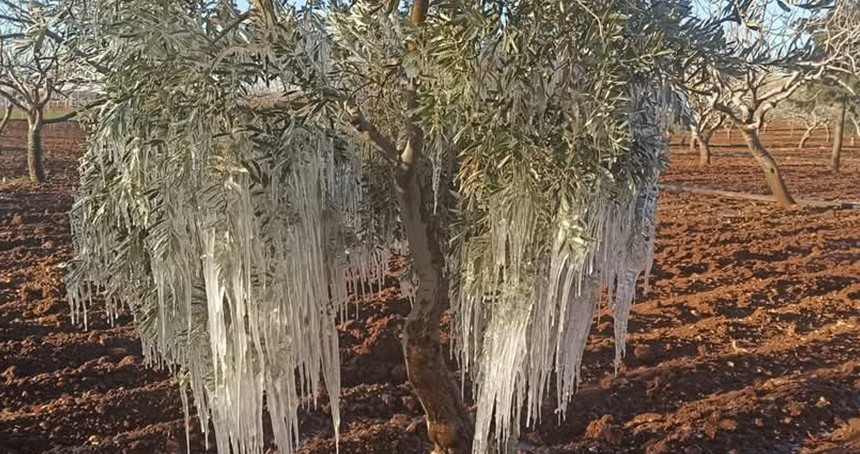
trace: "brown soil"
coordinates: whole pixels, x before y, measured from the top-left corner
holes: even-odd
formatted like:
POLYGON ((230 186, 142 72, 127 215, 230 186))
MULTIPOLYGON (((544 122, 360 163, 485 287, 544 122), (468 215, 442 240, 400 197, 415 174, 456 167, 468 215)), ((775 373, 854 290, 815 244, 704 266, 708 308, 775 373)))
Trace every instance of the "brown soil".
MULTIPOLYGON (((519 446, 523 453, 860 453, 860 211, 801 208, 781 211, 766 203, 686 194, 661 194, 656 262, 650 291, 639 296, 630 325, 628 356, 621 371, 614 376, 611 317, 602 314, 591 337, 584 362, 584 384, 561 425, 548 410, 542 422, 524 432, 519 446)), ((71 253, 67 217, 82 134, 71 124, 54 125, 46 131, 47 166, 51 183, 38 188, 24 181, 23 125, 15 122, 8 131, 0 166, 0 218, 0 453, 185 453, 184 421, 177 389, 167 373, 143 366, 140 346, 128 316, 112 327, 98 311, 91 312, 89 332, 71 324, 63 285, 64 265, 71 253)), ((356 317, 339 325, 343 368, 341 453, 426 453, 428 448, 420 407, 406 382, 397 335, 410 305, 390 288, 350 309, 356 317)), ((786 171, 789 186, 802 198, 860 200, 860 152, 848 149, 841 177, 826 171, 827 155, 819 133, 802 152, 793 149, 802 131, 771 130, 765 138, 786 171)), ((767 193, 758 169, 737 145, 717 148, 713 166, 699 168, 696 155, 677 153, 663 181, 729 190, 767 193)), ((334 453, 327 405, 301 412, 304 454, 334 453)), ((196 423, 192 425, 192 452, 206 452, 196 423)))

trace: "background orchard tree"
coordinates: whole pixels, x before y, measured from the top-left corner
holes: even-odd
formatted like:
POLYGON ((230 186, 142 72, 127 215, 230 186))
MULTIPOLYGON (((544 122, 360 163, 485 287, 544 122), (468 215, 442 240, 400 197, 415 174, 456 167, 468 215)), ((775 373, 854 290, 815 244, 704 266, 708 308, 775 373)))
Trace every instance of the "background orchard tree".
POLYGON ((856 81, 848 86, 847 77, 840 77, 845 85, 831 83, 824 81, 812 86, 813 97, 804 100, 800 108, 804 110, 808 118, 816 123, 810 125, 802 138, 800 147, 802 147, 814 127, 831 125, 828 136, 831 146, 829 166, 834 173, 840 173, 843 146, 846 135, 846 130, 850 130, 850 117, 853 113, 853 106, 857 105, 859 98, 852 93, 860 93, 860 85, 856 81))
POLYGON ((70 96, 86 79, 76 62, 79 58, 69 46, 63 45, 67 37, 50 28, 56 22, 57 2, 24 2, 1 0, 0 5, 0 94, 7 108, 15 107, 23 113, 28 123, 27 136, 27 156, 29 179, 35 182, 44 182, 46 178, 44 167, 41 137, 43 127, 47 124, 68 121, 79 113, 75 109, 58 116, 46 119, 46 108, 53 99, 70 96))
POLYGON ((698 85, 692 88, 696 93, 709 97, 712 107, 723 114, 738 127, 752 155, 763 170, 766 182, 778 204, 785 206, 796 204, 778 165, 761 140, 760 134, 768 114, 802 87, 813 82, 832 78, 848 60, 853 58, 846 46, 838 43, 850 43, 860 35, 853 29, 841 34, 833 33, 828 39, 835 42, 826 52, 818 49, 809 34, 812 26, 825 30, 834 29, 833 14, 825 14, 820 11, 811 17, 801 18, 796 9, 779 2, 779 8, 768 2, 752 5, 742 16, 739 24, 731 28, 730 34, 739 47, 738 56, 741 65, 727 69, 714 67, 703 69, 697 76, 698 85))
POLYGON ((816 88, 815 84, 800 89, 794 94, 784 103, 773 110, 775 116, 791 123, 793 128, 796 123, 802 123, 805 129, 798 142, 797 149, 803 149, 816 129, 824 127, 833 115, 832 108, 834 106, 824 103, 818 102, 817 99, 820 93, 816 88))
POLYGON ((825 20, 811 23, 813 41, 821 54, 828 56, 846 55, 846 58, 837 58, 833 63, 832 74, 817 84, 820 93, 819 102, 831 105, 834 112, 830 118, 833 125, 833 132, 830 165, 831 170, 836 173, 840 172, 842 151, 846 127, 850 116, 854 115, 860 104, 860 75, 857 59, 860 54, 860 2, 840 2, 838 7, 833 10, 825 20))
POLYGON ((744 70, 745 74, 739 78, 716 72, 712 73, 711 80, 715 82, 710 93, 712 108, 722 113, 738 127, 750 152, 764 172, 766 183, 779 204, 784 206, 793 205, 795 201, 786 185, 778 165, 761 140, 760 131, 764 123, 764 117, 772 108, 789 97, 798 88, 804 83, 804 76, 799 72, 786 76, 777 76, 769 69, 751 66, 744 70))
POLYGON ((2 136, 12 116, 13 110, 13 104, 7 104, 4 110, 3 116, 0 120, 0 153, 2 153, 3 149, 2 136))
POLYGON ((723 127, 726 120, 725 114, 714 108, 709 99, 703 96, 694 94, 691 99, 690 104, 695 113, 694 123, 691 127, 691 148, 694 144, 698 146, 700 158, 700 165, 707 165, 711 164, 711 152, 710 141, 716 131, 723 127))

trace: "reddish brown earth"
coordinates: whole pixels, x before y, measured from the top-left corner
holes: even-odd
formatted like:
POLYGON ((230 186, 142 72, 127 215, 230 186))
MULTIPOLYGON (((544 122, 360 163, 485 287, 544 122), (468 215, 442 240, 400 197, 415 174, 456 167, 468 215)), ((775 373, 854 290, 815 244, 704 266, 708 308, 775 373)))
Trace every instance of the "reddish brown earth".
MULTIPOLYGON (((568 419, 559 426, 550 412, 538 426, 524 431, 520 448, 527 453, 860 453, 860 210, 805 208, 778 210, 766 203, 667 192, 661 195, 656 263, 650 291, 639 296, 630 325, 628 356, 619 375, 613 375, 611 317, 602 313, 592 334, 584 362, 584 385, 569 408, 568 419)), ((71 324, 64 293, 62 265, 71 255, 67 217, 82 134, 71 125, 55 125, 46 131, 47 166, 52 182, 40 188, 12 178, 25 175, 21 124, 11 125, 0 162, 0 200, 0 453, 185 453, 184 422, 178 393, 168 374, 143 366, 140 346, 128 316, 112 328, 96 310, 91 313, 89 332, 71 324)), ((341 453, 423 453, 428 451, 420 409, 406 382, 397 335, 409 304, 388 290, 359 304, 357 317, 340 325, 343 369, 341 453)), ((842 176, 830 175, 820 134, 802 151, 793 150, 801 131, 771 131, 765 137, 785 169, 789 186, 802 198, 860 200, 860 150, 848 149, 842 176)), ((758 170, 738 145, 718 148, 712 167, 698 168, 696 155, 677 153, 663 181, 737 191, 766 192, 758 170)), ((302 412, 303 454, 335 452, 326 405, 302 412)), ((196 423, 192 437, 192 452, 205 452, 196 423)), ((729 141, 722 131, 716 140, 729 141)))

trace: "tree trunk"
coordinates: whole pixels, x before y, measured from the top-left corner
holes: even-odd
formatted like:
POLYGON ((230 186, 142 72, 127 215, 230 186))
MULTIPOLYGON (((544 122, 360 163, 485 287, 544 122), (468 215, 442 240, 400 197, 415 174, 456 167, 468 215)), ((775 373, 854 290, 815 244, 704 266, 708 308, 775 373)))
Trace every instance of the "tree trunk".
POLYGON ((690 126, 689 150, 689 151, 694 153, 696 146, 696 144, 698 140, 698 133, 696 127, 697 126, 690 126))
MULTIPOLYGON (((406 125, 407 142, 395 172, 395 185, 401 218, 418 281, 412 310, 405 323, 402 339, 408 378, 425 412, 429 439, 434 446, 432 454, 470 454, 474 432, 474 423, 463 402, 458 385, 452 377, 444 358, 440 338, 440 324, 443 313, 449 306, 449 282, 445 272, 445 258, 441 250, 439 233, 433 223, 424 198, 416 167, 423 151, 423 131, 411 118, 406 125)), ((414 0, 410 16, 413 23, 424 23, 430 0, 414 0)), ((417 105, 415 87, 411 86, 405 93, 406 109, 412 110, 417 105)))
POLYGON ((2 135, 6 128, 11 117, 12 111, 13 109, 10 103, 6 108, 2 120, 0 120, 0 154, 2 154, 2 135))
POLYGON ((43 124, 43 113, 40 108, 28 113, 27 151, 27 157, 29 177, 32 182, 42 183, 46 181, 43 159, 43 153, 41 139, 41 135, 43 124))
POLYGON ((413 260, 413 267, 419 279, 412 311, 406 321, 403 333, 403 343, 408 377, 426 413, 429 438, 434 445, 433 454, 470 454, 474 428, 474 424, 461 399, 459 388, 451 376, 443 355, 440 339, 440 323, 442 314, 449 306, 449 283, 444 273, 445 260, 440 249, 436 229, 429 221, 429 215, 421 198, 421 191, 415 170, 399 171, 395 181, 401 217, 413 260))
POLYGON ((854 146, 856 145, 856 139, 860 137, 860 121, 858 121, 858 116, 859 115, 855 114, 851 116, 851 120, 854 127, 854 133, 852 136, 851 141, 851 145, 854 146))
POLYGON ((826 143, 829 143, 831 140, 831 132, 829 124, 825 123, 824 126, 826 134, 826 143))
POLYGON ((834 138, 831 156, 831 170, 835 173, 839 173, 841 164, 841 156, 843 144, 845 120, 846 120, 847 104, 847 100, 842 100, 841 105, 840 114, 835 125, 834 132, 834 138))
POLYGON ((764 146, 760 139, 756 128, 742 127, 741 131, 744 137, 746 143, 751 153, 763 170, 765 175, 765 180, 773 195, 777 203, 784 207, 797 205, 785 183, 780 170, 776 162, 764 146))
POLYGON ((813 128, 807 128, 803 135, 802 136, 800 141, 798 145, 798 150, 802 150, 805 146, 808 140, 811 136, 813 130, 814 130, 815 126, 811 127, 813 128))
POLYGON ((711 151, 709 143, 710 138, 710 134, 703 134, 699 139, 698 143, 700 154, 700 165, 705 166, 711 164, 711 151))

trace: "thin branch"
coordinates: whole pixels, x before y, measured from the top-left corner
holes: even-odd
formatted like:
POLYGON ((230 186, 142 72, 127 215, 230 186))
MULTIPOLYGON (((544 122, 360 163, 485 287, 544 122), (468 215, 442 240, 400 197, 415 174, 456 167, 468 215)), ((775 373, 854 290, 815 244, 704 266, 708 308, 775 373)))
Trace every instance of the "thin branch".
POLYGON ((107 101, 104 99, 99 99, 79 109, 76 109, 68 113, 58 117, 43 120, 43 124, 49 124, 58 123, 70 120, 77 116, 80 112, 92 109, 101 105, 107 101))
POLYGON ((0 20, 5 20, 11 22, 20 23, 28 26, 29 22, 25 20, 18 17, 15 17, 3 14, 0 14, 0 20))
POLYGON ((222 30, 219 33, 211 42, 212 44, 216 43, 228 34, 232 30, 238 26, 250 16, 250 11, 246 11, 238 16, 236 19, 229 24, 222 30))
MULTIPOLYGON (((424 133, 420 126, 410 117, 406 123, 406 146, 400 158, 400 162, 403 170, 407 173, 414 171, 415 164, 420 157, 423 150, 423 137, 424 133)), ((424 23, 428 13, 430 0, 415 0, 412 5, 410 16, 411 22, 416 25, 424 23)), ((404 95, 407 112, 412 112, 417 106, 417 93, 414 80, 411 80, 404 95)), ((415 44, 410 41, 407 46, 407 51, 412 53, 415 49, 415 44)))

